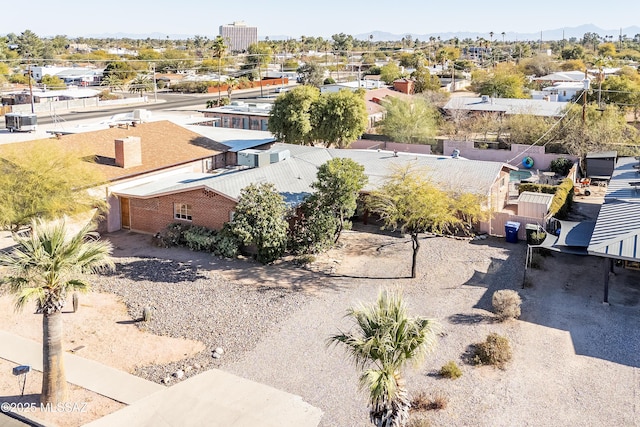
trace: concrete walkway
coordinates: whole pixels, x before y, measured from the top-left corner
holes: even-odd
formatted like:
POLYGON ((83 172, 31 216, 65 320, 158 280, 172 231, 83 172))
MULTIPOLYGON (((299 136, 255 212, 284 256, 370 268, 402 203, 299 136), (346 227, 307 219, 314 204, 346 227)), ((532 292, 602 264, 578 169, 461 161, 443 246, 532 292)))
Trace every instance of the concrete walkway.
MULTIPOLYGON (((158 391, 166 389, 166 387, 135 376, 92 360, 83 358, 70 353, 65 353, 65 369, 68 382, 128 405, 158 391)), ((42 371, 42 344, 5 331, 0 330, 0 358, 7 360, 20 365, 30 365, 33 370, 42 371)))
POLYGON ((116 426, 139 427, 198 427, 202 426, 219 427, 317 427, 322 417, 322 411, 304 401, 301 397, 216 369, 213 369, 202 373, 147 397, 134 404, 85 425, 85 427, 109 427, 116 426))

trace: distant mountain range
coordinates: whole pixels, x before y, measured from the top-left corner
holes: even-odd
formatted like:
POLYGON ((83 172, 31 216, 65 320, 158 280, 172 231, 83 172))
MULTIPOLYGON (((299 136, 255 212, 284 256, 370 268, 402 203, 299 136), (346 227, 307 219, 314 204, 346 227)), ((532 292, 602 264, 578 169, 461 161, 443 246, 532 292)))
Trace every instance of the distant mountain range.
MULTIPOLYGON (((576 27, 567 27, 532 33, 505 32, 504 41, 539 41, 542 36, 542 41, 558 40, 574 38, 581 39, 585 33, 595 33, 601 36, 613 36, 612 41, 617 41, 622 30, 622 35, 631 38, 640 33, 640 27, 636 26, 614 29, 602 29, 590 23, 576 27)), ((432 37, 438 37, 442 40, 447 40, 456 37, 461 40, 466 38, 475 39, 479 37, 484 39, 501 41, 503 37, 502 32, 495 28, 489 28, 486 33, 461 31, 453 32, 417 34, 413 33, 395 34, 382 31, 375 31, 353 35, 354 38, 361 40, 368 40, 370 35, 373 35, 373 41, 400 41, 403 37, 410 36, 412 40, 428 41, 432 37), (493 37, 488 33, 494 32, 493 37)), ((153 39, 162 39, 185 40, 196 35, 178 34, 169 34, 157 32, 145 34, 120 33, 107 33, 86 35, 87 38, 99 38, 104 39, 108 38, 153 39)), ((285 35, 266 35, 259 38, 264 41, 267 37, 271 40, 285 40, 293 37, 285 35)), ((214 38, 217 34, 209 34, 207 38, 214 38)))

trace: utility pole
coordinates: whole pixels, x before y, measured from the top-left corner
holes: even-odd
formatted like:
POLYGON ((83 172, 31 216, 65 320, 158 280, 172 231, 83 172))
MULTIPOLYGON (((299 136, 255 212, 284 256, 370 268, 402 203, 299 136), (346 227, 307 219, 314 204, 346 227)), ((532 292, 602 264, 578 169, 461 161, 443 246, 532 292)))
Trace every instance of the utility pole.
POLYGON ((589 81, 587 75, 587 71, 585 68, 585 78, 583 81, 583 88, 584 86, 583 95, 583 104, 582 115, 582 119, 583 127, 586 123, 586 110, 587 98, 587 94, 589 87, 589 81))
POLYGON ((33 114, 35 113, 34 108, 34 103, 32 85, 32 76, 31 65, 30 56, 27 56, 28 62, 28 75, 29 89, 30 97, 31 113, 33 114))
POLYGON ((153 80, 154 96, 154 102, 157 103, 157 89, 156 72, 155 63, 152 63, 153 80))

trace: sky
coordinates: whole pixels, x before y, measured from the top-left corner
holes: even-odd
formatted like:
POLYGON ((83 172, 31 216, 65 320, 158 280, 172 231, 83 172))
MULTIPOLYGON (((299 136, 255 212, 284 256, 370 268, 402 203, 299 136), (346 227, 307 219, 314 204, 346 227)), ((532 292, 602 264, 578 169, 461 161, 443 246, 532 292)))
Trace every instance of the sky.
POLYGON ((191 37, 198 35, 213 38, 219 33, 219 26, 242 20, 248 25, 258 27, 259 38, 276 35, 297 38, 303 35, 329 38, 332 34, 343 33, 355 35, 381 31, 396 34, 425 34, 455 32, 502 33, 538 33, 547 30, 593 24, 605 30, 613 30, 640 25, 640 2, 623 0, 569 2, 558 0, 515 1, 473 0, 458 0, 451 2, 421 0, 385 1, 321 0, 312 2, 285 0, 272 1, 258 0, 223 1, 219 0, 153 0, 110 0, 98 2, 71 0, 56 3, 49 0, 29 0, 28 8, 16 7, 10 18, 0 20, 0 35, 11 33, 19 34, 28 29, 42 37, 61 35, 72 37, 122 33, 133 34, 161 33, 167 35, 177 34, 191 37))

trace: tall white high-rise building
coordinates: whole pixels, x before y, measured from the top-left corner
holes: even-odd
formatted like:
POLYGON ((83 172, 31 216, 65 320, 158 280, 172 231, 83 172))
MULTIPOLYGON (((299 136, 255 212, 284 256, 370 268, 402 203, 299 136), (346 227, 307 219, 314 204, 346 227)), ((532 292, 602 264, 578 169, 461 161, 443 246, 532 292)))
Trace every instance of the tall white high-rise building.
POLYGON ((226 42, 230 51, 235 52, 242 52, 246 51, 249 45, 258 43, 258 38, 257 27, 249 27, 242 21, 237 21, 232 24, 225 25, 221 25, 219 29, 220 35, 226 42))

